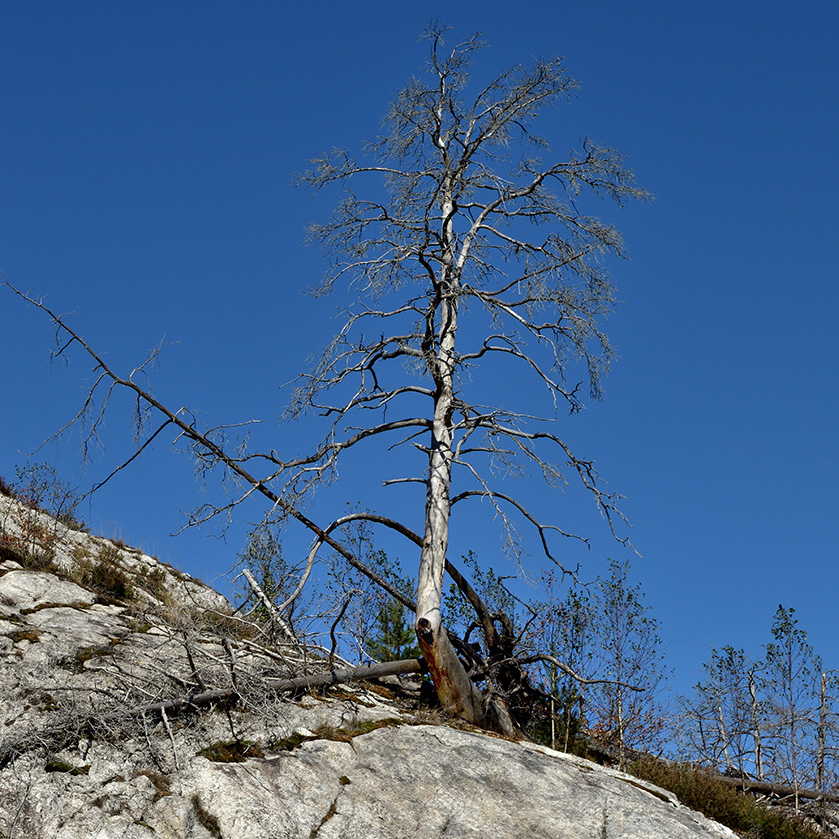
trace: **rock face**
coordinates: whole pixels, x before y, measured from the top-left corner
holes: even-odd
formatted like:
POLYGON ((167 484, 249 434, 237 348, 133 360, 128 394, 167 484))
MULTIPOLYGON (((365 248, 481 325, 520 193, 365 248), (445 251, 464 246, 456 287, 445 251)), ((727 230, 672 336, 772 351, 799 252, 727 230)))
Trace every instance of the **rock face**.
POLYGON ((324 696, 280 697, 265 688, 267 678, 297 674, 307 665, 299 651, 272 645, 270 639, 237 622, 224 599, 201 584, 138 553, 74 531, 55 529, 48 556, 25 553, 16 524, 24 513, 9 499, 0 497, 0 696, 0 835, 6 839, 210 839, 352 838, 367 839, 412 837, 563 837, 582 839, 722 839, 735 834, 680 805, 671 794, 629 776, 550 749, 444 725, 431 712, 408 708, 380 687, 353 685, 324 696), (168 699, 232 685, 241 700, 176 715, 148 707, 168 699))

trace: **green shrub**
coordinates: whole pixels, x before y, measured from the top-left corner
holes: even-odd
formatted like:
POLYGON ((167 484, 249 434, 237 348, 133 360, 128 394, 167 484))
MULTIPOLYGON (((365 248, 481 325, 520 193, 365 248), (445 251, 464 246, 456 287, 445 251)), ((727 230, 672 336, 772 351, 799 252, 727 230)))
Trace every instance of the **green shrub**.
POLYGON ((687 806, 728 827, 753 839, 819 839, 821 833, 801 820, 797 820, 778 810, 772 810, 757 803, 751 795, 743 793, 704 770, 678 765, 667 764, 654 758, 646 757, 626 767, 628 772, 640 778, 672 792, 687 806))

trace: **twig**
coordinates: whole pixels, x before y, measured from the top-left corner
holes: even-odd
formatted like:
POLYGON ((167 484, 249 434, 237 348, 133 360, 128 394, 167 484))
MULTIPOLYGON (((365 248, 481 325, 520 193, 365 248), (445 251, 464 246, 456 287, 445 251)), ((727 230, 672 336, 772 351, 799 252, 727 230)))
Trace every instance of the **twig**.
POLYGON ((238 689, 236 670, 236 656, 232 645, 229 639, 225 637, 222 642, 224 647, 228 654, 229 660, 229 668, 231 680, 234 689, 238 689))
POLYGON ((168 734, 172 746, 175 765, 177 771, 180 771, 180 766, 175 742, 172 730, 164 707, 160 707, 159 711, 165 728, 168 734))

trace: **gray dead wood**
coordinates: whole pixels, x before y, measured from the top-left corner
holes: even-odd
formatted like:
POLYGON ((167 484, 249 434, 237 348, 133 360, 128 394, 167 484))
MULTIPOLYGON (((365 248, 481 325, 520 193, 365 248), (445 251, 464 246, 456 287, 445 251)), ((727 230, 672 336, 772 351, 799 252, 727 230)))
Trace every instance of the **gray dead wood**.
MULTIPOLYGON (((424 669, 420 659, 407 659, 399 661, 378 663, 279 680, 265 680, 265 686, 276 692, 285 692, 377 678, 385 676, 418 673, 424 669)), ((149 714, 181 710, 206 706, 218 702, 222 702, 239 697, 239 693, 232 688, 223 688, 189 695, 162 702, 136 707, 132 712, 138 714, 149 714)))

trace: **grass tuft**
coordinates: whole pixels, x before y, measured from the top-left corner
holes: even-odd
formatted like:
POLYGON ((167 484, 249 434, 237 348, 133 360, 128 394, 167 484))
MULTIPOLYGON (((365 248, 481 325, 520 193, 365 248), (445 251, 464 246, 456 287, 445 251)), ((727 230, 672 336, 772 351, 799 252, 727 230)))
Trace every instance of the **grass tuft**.
POLYGON ((222 839, 222 835, 219 823, 216 817, 209 813, 202 804, 198 795, 194 794, 191 798, 197 821, 213 836, 222 839))

